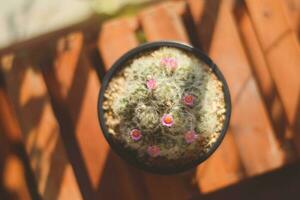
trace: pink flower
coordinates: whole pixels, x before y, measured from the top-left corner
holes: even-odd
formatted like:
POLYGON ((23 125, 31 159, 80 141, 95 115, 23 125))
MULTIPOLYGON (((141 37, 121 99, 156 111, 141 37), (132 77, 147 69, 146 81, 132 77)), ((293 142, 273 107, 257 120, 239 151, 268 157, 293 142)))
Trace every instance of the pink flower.
POLYGON ((156 83, 155 79, 149 79, 146 84, 148 89, 150 89, 151 90, 156 88, 156 83))
POLYGON ((169 114, 164 114, 162 118, 161 117, 161 122, 164 126, 171 127, 173 124, 174 123, 173 116, 169 114))
POLYGON ((171 57, 166 57, 168 58, 162 58, 160 62, 163 66, 164 65, 169 68, 173 70, 176 69, 177 65, 177 61, 176 59, 171 57))
POLYGON ((141 139, 142 135, 141 131, 137 129, 132 129, 130 132, 130 134, 131 138, 135 141, 137 141, 141 139))
POLYGON ((197 137, 196 133, 194 132, 196 131, 190 130, 192 131, 187 131, 184 135, 185 141, 190 144, 191 143, 195 141, 197 137))
POLYGON ((147 150, 147 153, 152 157, 156 157, 160 155, 160 148, 158 146, 152 145, 154 146, 149 146, 147 150))
POLYGON ((195 97, 192 95, 187 94, 187 95, 184 96, 183 99, 184 104, 189 106, 193 106, 194 104, 195 97))

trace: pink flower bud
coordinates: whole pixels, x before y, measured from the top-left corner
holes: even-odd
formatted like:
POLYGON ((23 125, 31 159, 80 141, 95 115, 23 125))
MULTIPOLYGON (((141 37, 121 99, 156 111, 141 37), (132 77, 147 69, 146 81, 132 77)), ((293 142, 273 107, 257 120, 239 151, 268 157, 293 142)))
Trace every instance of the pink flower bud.
POLYGON ((131 138, 135 141, 137 141, 141 139, 142 135, 141 131, 137 129, 132 129, 130 133, 131 138))
POLYGON ((178 64, 176 59, 171 57, 166 57, 168 58, 162 58, 161 60, 161 64, 171 69, 172 70, 176 69, 176 68, 178 64))
POLYGON ((195 141, 197 137, 196 133, 194 132, 196 131, 191 130, 193 131, 189 131, 184 134, 185 141, 190 144, 191 143, 195 141))
POLYGON ((151 90, 156 88, 156 81, 153 79, 149 79, 146 84, 148 89, 150 89, 151 90))
POLYGON ((164 126, 171 127, 173 124, 174 123, 173 116, 169 114, 164 114, 162 118, 161 117, 161 122, 164 126))
POLYGON ((160 155, 160 148, 158 146, 152 145, 154 146, 149 146, 147 150, 147 153, 152 157, 156 157, 160 155))
POLYGON ((187 95, 184 96, 183 99, 184 104, 189 106, 193 106, 194 104, 195 97, 192 95, 187 94, 187 95))

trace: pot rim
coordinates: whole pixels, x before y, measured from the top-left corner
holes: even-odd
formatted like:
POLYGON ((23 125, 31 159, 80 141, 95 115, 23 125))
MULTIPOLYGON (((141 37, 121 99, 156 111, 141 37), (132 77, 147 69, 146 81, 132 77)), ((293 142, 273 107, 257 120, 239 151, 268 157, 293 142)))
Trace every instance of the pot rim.
POLYGON ((102 133, 112 149, 121 157, 137 168, 142 169, 146 171, 158 174, 171 174, 180 173, 188 170, 193 168, 202 163, 210 157, 216 150, 222 142, 225 136, 226 132, 228 128, 231 115, 231 99, 229 89, 226 81, 223 75, 215 63, 204 53, 198 49, 194 47, 187 44, 175 41, 164 40, 158 41, 145 43, 138 46, 130 50, 121 56, 112 66, 108 71, 105 76, 102 82, 98 98, 98 118, 102 131, 102 133), (127 61, 132 59, 138 55, 144 52, 148 52, 165 46, 177 48, 184 51, 192 54, 204 62, 211 68, 213 72, 222 83, 222 86, 226 108, 225 119, 222 130, 217 140, 205 155, 200 157, 192 162, 191 164, 187 165, 179 166, 181 167, 176 166, 173 168, 154 168, 149 166, 139 161, 127 151, 119 145, 113 141, 109 134, 104 118, 104 111, 102 105, 104 98, 104 94, 108 85, 110 81, 114 76, 124 65, 127 61))

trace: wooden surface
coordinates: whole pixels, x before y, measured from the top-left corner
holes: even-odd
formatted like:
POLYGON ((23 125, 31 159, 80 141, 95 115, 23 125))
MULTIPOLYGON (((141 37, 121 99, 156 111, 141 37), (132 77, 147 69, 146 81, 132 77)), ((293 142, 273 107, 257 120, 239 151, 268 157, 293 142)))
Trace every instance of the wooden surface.
POLYGON ((275 136, 265 110, 262 103, 262 100, 257 89, 255 81, 250 69, 250 65, 248 61, 239 36, 231 10, 232 9, 225 0, 220 5, 219 10, 219 14, 217 19, 209 53, 223 72, 228 82, 231 93, 232 103, 234 105, 232 111, 232 116, 230 124, 230 129, 234 135, 245 170, 246 174, 251 176, 282 166, 284 162, 284 158, 280 149, 275 140, 275 136), (251 148, 257 146, 260 148, 251 148))
POLYGON ((46 44, 40 44, 41 52, 27 52, 27 55, 20 50, 1 55, 0 128, 2 137, 3 151, 0 162, 1 172, 10 177, 14 168, 17 173, 15 182, 1 181, 0 189, 12 191, 15 195, 5 192, 3 197, 14 199, 82 199, 86 200, 107 199, 159 199, 227 199, 222 194, 235 198, 230 191, 241 197, 248 187, 252 187, 248 180, 264 179, 265 174, 274 174, 282 168, 298 162, 300 149, 300 79, 299 16, 298 2, 294 0, 245 0, 244 2, 232 0, 190 0, 165 2, 142 9, 135 16, 112 19, 101 25, 96 24, 99 32, 78 31, 66 33, 46 44), (202 165, 183 174, 168 176, 153 175, 130 166, 111 151, 102 134, 97 120, 97 99, 102 79, 111 66, 122 54, 144 41, 175 40, 196 46, 208 54, 220 68, 229 84, 232 101, 232 116, 229 129, 223 142, 216 152, 202 165))
POLYGON ((60 129, 52 110, 49 97, 43 77, 41 72, 36 64, 27 60, 22 60, 17 57, 8 54, 4 59, 1 66, 8 96, 15 111, 22 135, 26 151, 29 157, 32 169, 36 178, 38 190, 44 199, 65 199, 71 191, 71 196, 75 199, 81 199, 77 184, 75 180, 72 168, 66 156, 64 147, 60 137, 60 129), (61 184, 65 184, 67 187, 56 188, 58 180, 61 184))
MULTIPOLYGON (((21 132, 14 115, 12 115, 12 111, 10 103, 5 91, 2 85, 0 89, 0 113, 1 111, 0 120, 0 146, 1 144, 0 167, 1 175, 2 179, 0 185, 2 195, 0 196, 5 199, 11 199, 30 200, 30 192, 31 192, 38 196, 37 191, 34 191, 27 187, 25 173, 27 173, 25 167, 29 165, 27 158, 24 163, 19 156, 21 151, 25 151, 23 147, 21 132)), ((33 188, 37 185, 34 183, 33 188)))
POLYGON ((279 0, 266 0, 262 1, 258 0, 250 1, 246 1, 247 8, 249 9, 249 13, 259 41, 266 60, 269 66, 270 73, 273 78, 284 108, 285 113, 287 117, 288 125, 289 126, 296 131, 290 136, 293 140, 298 151, 299 151, 300 147, 299 148, 300 139, 296 129, 297 123, 299 123, 299 105, 300 99, 299 95, 300 87, 300 81, 299 77, 300 71, 300 56, 299 58, 300 50, 299 42, 296 35, 296 34, 289 24, 287 19, 284 14, 282 2, 279 0))

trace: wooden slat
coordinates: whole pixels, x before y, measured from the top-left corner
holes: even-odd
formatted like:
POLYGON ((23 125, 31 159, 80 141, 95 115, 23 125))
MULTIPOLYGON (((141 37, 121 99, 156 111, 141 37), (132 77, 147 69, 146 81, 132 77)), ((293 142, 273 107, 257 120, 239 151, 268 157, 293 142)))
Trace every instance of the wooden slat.
POLYGON ((99 185, 99 181, 104 169, 108 151, 108 146, 99 129, 97 118, 97 95, 100 87, 96 72, 92 68, 90 63, 82 52, 83 46, 83 35, 77 31, 59 39, 57 43, 54 61, 53 65, 47 62, 43 68, 48 88, 54 103, 55 110, 59 118, 62 129, 62 136, 75 172, 77 180, 84 198, 95 199, 97 190, 99 185))
POLYGON ((199 188, 202 193, 206 193, 211 192, 235 183, 239 182, 244 176, 242 165, 234 139, 232 132, 229 130, 224 140, 220 146, 212 156, 208 160, 197 168, 196 179, 198 183, 199 188))
POLYGON ((296 33, 297 35, 298 33, 298 42, 300 39, 300 1, 298 0, 281 0, 283 3, 283 8, 287 17, 288 21, 290 25, 296 33))
POLYGON ((165 3, 155 6, 146 9, 139 14, 139 17, 141 21, 143 29, 145 33, 147 40, 151 41, 162 40, 173 40, 182 42, 189 43, 189 39, 186 30, 182 24, 182 20, 179 14, 180 14, 185 7, 185 4, 182 4, 182 2, 177 2, 177 10, 176 8, 176 4, 172 3, 165 3))
POLYGON ((108 70, 118 57, 133 47, 137 46, 138 42, 135 36, 135 32, 138 27, 138 23, 136 18, 122 18, 124 19, 113 20, 105 23, 101 28, 99 36, 98 44, 98 48, 102 55, 103 60, 105 65, 105 69, 108 70))
POLYGON ((58 87, 52 89, 61 90, 63 106, 66 106, 74 124, 76 138, 78 142, 93 187, 96 188, 99 182, 106 159, 108 150, 108 146, 99 128, 97 114, 97 101, 100 84, 96 72, 91 65, 83 51, 83 35, 80 33, 72 33, 63 38, 58 41, 57 52, 57 57, 55 61, 54 68, 55 77, 58 82, 58 87))
POLYGON ((30 160, 33 171, 37 180, 39 193, 45 199, 63 199, 68 195, 73 199, 82 199, 77 185, 74 181, 74 176, 73 171, 67 158, 61 141, 59 127, 52 110, 43 78, 38 66, 34 64, 10 55, 2 59, 1 68, 3 72, 9 98, 10 98, 18 119, 22 133, 24 144, 30 160), (56 186, 61 184, 65 187, 49 187, 54 185, 56 186))
MULTIPOLYGON (((11 104, 9 100, 6 92, 4 86, 1 85, 0 88, 0 129, 3 135, 12 143, 22 143, 22 134, 18 123, 14 112, 13 111, 11 104)), ((0 80, 1 82, 1 78, 0 76, 0 80)))
MULTIPOLYGON (((285 156, 276 139, 266 111, 259 93, 253 76, 250 70, 250 66, 240 40, 237 28, 233 18, 231 2, 225 0, 214 2, 219 3, 218 8, 218 13, 217 18, 208 20, 215 20, 212 34, 211 43, 207 45, 209 50, 210 55, 223 72, 228 82, 231 93, 233 107, 230 128, 233 134, 243 162, 246 174, 250 176, 262 173, 273 169, 283 165, 285 161, 285 156)), ((190 0, 192 13, 197 13, 197 3, 198 9, 202 6, 196 1, 190 0)), ((207 42, 205 38, 199 38, 202 43, 207 42)), ((198 27, 199 33, 205 27, 198 27)), ((199 24, 199 19, 194 18, 195 22, 199 24)))
MULTIPOLYGON (((138 42, 135 33, 138 27, 138 23, 137 18, 134 17, 130 18, 120 18, 116 20, 112 20, 107 22, 102 26, 99 34, 98 43, 98 47, 100 55, 104 61, 106 71, 110 69, 111 65, 123 54, 127 51, 137 46, 138 42)), ((128 195, 128 199, 142 199, 147 197, 145 186, 144 187, 143 178, 140 171, 129 165, 118 157, 115 157, 114 162, 119 178, 118 180, 120 184, 125 186, 123 193, 128 195)))
POLYGON ((250 16, 252 20, 259 39, 264 51, 267 51, 271 47, 275 45, 279 42, 286 37, 294 37, 295 35, 291 28, 285 15, 283 9, 283 5, 281 0, 257 0, 251 1, 245 0, 246 4, 249 11, 250 16), (267 33, 264 31, 268 31, 267 33))
MULTIPOLYGON (((20 160, 17 156, 12 154, 4 155, 5 154, 3 151, 5 147, 4 146, 9 144, 1 144, 1 159, 0 163, 3 175, 2 180, 1 187, 0 185, 1 191, 0 198, 3 199, 12 199, 27 200, 31 200, 31 199, 26 183, 24 173, 25 171, 21 161, 20 160)), ((1 141, 1 143, 5 142, 6 141, 1 141)))
POLYGON ((228 1, 223 1, 221 5, 216 26, 211 45, 210 54, 212 57, 220 67, 228 81, 232 94, 232 99, 233 107, 232 118, 230 127, 234 134, 244 165, 247 174, 251 176, 276 168, 284 164, 285 158, 282 150, 277 142, 272 128, 261 98, 258 91, 254 78, 250 70, 250 67, 239 37, 238 32, 230 7, 226 6, 228 1), (237 85, 241 87, 235 91, 237 85))
MULTIPOLYGON (((252 22, 263 51, 271 73, 283 104, 288 121, 294 128, 299 127, 300 119, 299 121, 300 87, 300 81, 299 77, 300 71, 300 49, 295 32, 290 27, 282 8, 282 2, 279 0, 252 0, 246 2, 252 22)), ((300 153, 300 140, 299 133, 291 136, 295 143, 296 147, 300 153)))
POLYGON ((170 175, 166 176, 162 175, 157 175, 144 173, 143 175, 144 179, 147 189, 148 195, 148 199, 153 200, 159 200, 170 199, 175 200, 190 199, 193 195, 198 194, 197 188, 194 186, 193 182, 193 178, 194 172, 192 171, 185 172, 187 173, 176 175, 170 175))
POLYGON ((129 174, 122 170, 122 163, 119 163, 119 158, 111 153, 109 153, 109 148, 99 128, 97 114, 97 101, 100 84, 96 75, 96 73, 88 59, 83 46, 83 35, 80 33, 73 33, 63 38, 58 43, 57 56, 54 68, 54 78, 58 84, 56 89, 60 89, 61 91, 56 98, 61 99, 61 104, 67 107, 72 119, 72 121, 75 125, 76 140, 78 141, 80 150, 82 151, 83 161, 87 168, 87 173, 91 182, 91 187, 88 191, 92 192, 91 198, 96 199, 102 198, 107 199, 123 198, 132 199, 139 199, 143 198, 140 191, 136 192, 133 187, 138 188, 137 184, 133 182, 129 174), (115 187, 120 191, 116 194, 111 189, 115 187), (81 88, 82 92, 78 91, 78 88, 81 88))
POLYGON ((264 54, 260 46, 259 42, 257 38, 249 16, 244 7, 244 6, 239 7, 240 13, 238 17, 238 23, 240 30, 241 35, 243 39, 247 52, 252 63, 252 68, 254 72, 255 77, 258 82, 262 96, 265 102, 265 106, 269 113, 277 138, 285 149, 288 160, 294 159, 294 153, 291 147, 292 145, 288 138, 289 136, 294 134, 291 125, 289 124, 284 111, 283 105, 269 70, 268 65, 265 59, 264 54))
MULTIPOLYGON (((112 185, 112 188, 113 192, 116 185, 117 185, 120 195, 119 199, 131 199, 136 200, 143 199, 147 199, 148 194, 144 184, 142 175, 141 171, 134 167, 130 165, 123 160, 117 155, 113 152, 111 152, 112 156, 111 157, 113 164, 114 165, 112 173, 116 174, 115 175, 114 181, 112 185)), ((109 179, 112 177, 108 177, 109 179)))
POLYGON ((206 52, 210 51, 209 50, 211 41, 215 27, 216 20, 217 18, 220 5, 219 0, 214 0, 208 1, 202 0, 196 1, 192 0, 188 0, 188 2, 191 14, 195 24, 196 31, 198 38, 199 41, 201 41, 201 49, 206 52))
MULTIPOLYGON (((21 140, 22 138, 20 129, 13 113, 4 88, 0 86, 0 150, 0 168, 2 176, 0 184, 1 191, 0 198, 3 199, 12 199, 14 198, 22 200, 32 200, 30 192, 32 191, 28 184, 26 183, 26 179, 25 174, 27 173, 23 164, 20 158, 15 154, 18 152, 14 152, 17 144, 22 142, 21 140)), ((35 179, 32 175, 31 180, 35 179)), ((30 176, 29 174, 26 176, 30 176)))
POLYGON ((192 200, 229 200, 227 199, 251 200, 255 199, 256 200, 283 200, 285 199, 294 200, 298 199, 299 196, 300 162, 297 162, 293 164, 263 175, 247 179, 239 183, 234 185, 212 193, 204 196, 195 196, 192 200))
MULTIPOLYGON (((32 170, 30 164, 24 145, 22 134, 19 124, 17 120, 10 101, 9 100, 3 84, 2 75, 0 78, 0 133, 0 143, 1 151, 0 160, 0 167, 3 171, 3 178, 0 187, 5 187, 4 189, 8 190, 9 194, 16 195, 17 199, 24 200, 34 199, 35 200, 39 200, 40 196, 38 190, 36 181, 32 170), (4 184, 1 186, 2 182, 4 184)), ((9 195, 1 198, 5 199, 11 199, 9 195)))
MULTIPOLYGON (((204 193, 210 192, 234 183, 238 182, 244 177, 244 173, 241 159, 233 136, 233 132, 229 129, 225 138, 223 142, 217 151, 213 154, 211 158, 207 160, 204 164, 199 166, 197 172, 197 179, 200 190, 204 193)), ((201 42, 202 49, 208 51, 210 48, 210 42, 212 39, 213 31, 216 27, 215 28, 216 19, 213 18, 218 15, 209 14, 212 13, 219 13, 219 5, 215 5, 219 1, 205 1, 189 0, 189 4, 191 11, 191 13, 197 28, 197 32, 199 39, 201 42)), ((241 86, 237 85, 233 86, 231 84, 230 90, 233 96, 239 90, 241 86)), ((225 53, 222 53, 215 56, 216 61, 221 60, 221 56, 225 53)), ((241 78, 246 78, 245 73, 240 73, 241 78)))

